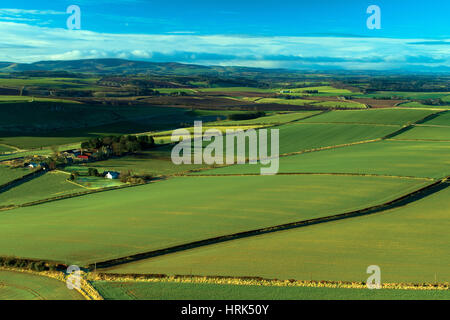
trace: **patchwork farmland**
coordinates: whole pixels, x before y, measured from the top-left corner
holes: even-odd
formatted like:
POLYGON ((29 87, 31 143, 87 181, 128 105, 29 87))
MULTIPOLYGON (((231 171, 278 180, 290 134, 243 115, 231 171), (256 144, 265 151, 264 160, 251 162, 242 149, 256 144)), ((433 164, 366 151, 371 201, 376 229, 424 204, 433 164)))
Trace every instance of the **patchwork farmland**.
POLYGON ((172 75, 169 83, 136 97, 140 77, 103 78, 86 75, 83 79, 40 77, 33 78, 1 79, 0 85, 11 91, 26 86, 31 93, 46 89, 63 90, 58 98, 31 95, 0 96, 0 299, 397 299, 449 299, 449 221, 450 132, 449 91, 442 91, 443 79, 436 92, 383 90, 368 90, 366 81, 349 86, 345 79, 313 74, 302 80, 270 78, 269 85, 217 86, 200 77, 195 81, 172 75), (228 129, 279 130, 279 169, 276 175, 260 175, 261 164, 174 164, 171 157, 173 130, 183 127, 192 133, 194 121, 203 121, 203 130, 216 129, 225 135, 228 129), (75 264, 82 269, 83 285, 79 292, 65 289, 66 268, 75 264), (378 264, 382 274, 382 290, 368 290, 366 268, 378 264), (69 94, 89 89, 91 96, 69 94), (126 82, 128 86, 117 86, 118 80, 126 82))

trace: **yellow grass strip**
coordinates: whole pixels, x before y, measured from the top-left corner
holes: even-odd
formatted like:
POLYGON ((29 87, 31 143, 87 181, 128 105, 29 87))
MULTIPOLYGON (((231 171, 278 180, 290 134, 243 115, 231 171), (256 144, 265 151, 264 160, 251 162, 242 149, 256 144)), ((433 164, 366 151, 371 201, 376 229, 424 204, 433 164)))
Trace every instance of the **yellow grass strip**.
MULTIPOLYGON (((341 288, 367 289, 366 283, 362 282, 330 281, 320 281, 286 280, 255 278, 221 277, 203 276, 166 276, 144 275, 124 275, 114 274, 90 273, 87 278, 91 281, 133 282, 144 282, 153 283, 158 282, 181 283, 193 283, 225 285, 240 285, 263 286, 294 287, 341 288)), ((381 287, 383 289, 414 290, 450 290, 449 283, 431 284, 426 283, 422 284, 402 283, 383 283, 381 287)))

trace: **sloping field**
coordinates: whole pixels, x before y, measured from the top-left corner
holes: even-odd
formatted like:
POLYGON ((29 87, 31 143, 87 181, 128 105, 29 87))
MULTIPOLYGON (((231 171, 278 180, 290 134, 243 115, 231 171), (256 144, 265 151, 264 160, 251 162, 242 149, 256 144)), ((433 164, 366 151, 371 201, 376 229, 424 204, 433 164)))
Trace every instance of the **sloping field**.
POLYGON ((438 116, 424 123, 426 125, 437 125, 446 126, 450 126, 450 111, 448 111, 438 115, 438 116))
POLYGON ((81 265, 154 250, 219 236, 302 220, 346 212, 386 202, 424 186, 427 182, 410 179, 346 176, 253 176, 249 177, 181 177, 148 185, 94 194, 13 210, 0 215, 0 255, 53 260, 81 265))
POLYGON ((419 283, 450 282, 450 251, 449 247, 450 237, 448 230, 450 223, 450 209, 447 204, 450 197, 450 187, 406 206, 371 215, 316 225, 226 242, 123 265, 109 270, 114 273, 150 273, 211 275, 248 276, 258 276, 267 278, 308 280, 367 281, 366 268, 370 265, 378 265, 381 269, 381 280, 385 283, 402 283, 406 282, 419 283))
POLYGON ((13 148, 5 145, 0 145, 0 154, 3 153, 8 152, 12 152, 16 150, 16 149, 13 148))
POLYGON ((0 193, 0 205, 16 205, 62 195, 84 191, 83 188, 66 181, 69 176, 67 174, 55 172, 51 172, 35 178, 16 187, 14 187, 4 192, 0 193))
POLYGON ((429 115, 430 115, 438 111, 424 110, 387 109, 370 109, 368 110, 353 110, 339 111, 339 110, 326 113, 300 121, 302 122, 315 123, 319 122, 328 123, 360 123, 375 124, 398 125, 403 125, 417 121, 424 118, 429 115))
POLYGON ((392 138, 400 140, 404 139, 405 140, 411 139, 412 140, 428 140, 435 141, 437 140, 450 141, 450 126, 446 127, 442 127, 420 126, 415 126, 415 127, 402 133, 392 138))
POLYGON ((336 108, 363 109, 367 107, 365 105, 357 102, 349 101, 320 101, 316 100, 296 99, 269 98, 262 98, 253 102, 264 104, 271 103, 292 105, 301 106, 314 106, 328 108, 336 108))
POLYGON ((299 124, 289 124, 279 127, 280 131, 280 154, 295 152, 317 148, 331 146, 381 138, 399 129, 399 127, 371 126, 352 124, 315 124, 311 123, 299 124))
POLYGON ((275 103, 280 104, 295 105, 300 106, 311 105, 316 102, 318 102, 318 101, 302 99, 291 99, 273 98, 263 98, 256 101, 254 102, 259 103, 275 103))
POLYGON ((126 172, 130 171, 135 174, 150 174, 154 176, 165 175, 171 175, 181 173, 190 170, 208 167, 206 164, 176 165, 171 161, 171 148, 167 147, 161 147, 147 151, 139 152, 139 153, 118 158, 112 158, 107 160, 90 163, 82 167, 72 167, 68 170, 75 171, 81 171, 80 169, 87 171, 88 168, 95 168, 100 172, 111 170, 119 172, 126 172))
POLYGON ((389 290, 385 289, 379 290, 334 288, 289 287, 271 286, 243 285, 204 284, 200 283, 140 282, 118 282, 96 281, 92 284, 106 300, 231 300, 321 300, 326 299, 341 300, 390 299, 450 299, 450 293, 446 291, 402 290, 389 290))
POLYGON ((347 108, 352 109, 364 109, 368 108, 364 104, 352 101, 321 101, 323 102, 318 102, 312 105, 317 106, 329 108, 336 108, 343 109, 347 108))
POLYGON ((69 290, 66 285, 66 284, 58 280, 31 274, 7 271, 0 270, 0 300, 84 300, 83 296, 75 290, 69 290))
MULTIPOLYGON (((319 148, 345 144, 381 138, 400 129, 400 126, 377 126, 354 124, 303 123, 293 123, 271 128, 272 129, 279 129, 279 153, 283 154, 319 148)), ((271 151, 271 145, 270 130, 268 130, 268 150, 271 151)), ((226 153, 226 143, 224 143, 224 156, 226 153)), ((210 142, 205 142, 203 146, 207 146, 210 142)), ((248 144, 247 146, 247 157, 248 155, 248 144)))
MULTIPOLYGON (((437 178, 446 176, 450 174, 450 142, 418 141, 401 141, 389 140, 321 151, 283 157, 280 158, 279 173, 347 173, 370 174, 407 176, 437 178)), ((191 174, 260 174, 260 164, 246 164, 244 165, 236 165, 204 171, 191 174)))
POLYGON ((4 165, 0 165, 0 185, 2 185, 10 181, 14 180, 32 172, 29 169, 25 168, 20 168, 14 169, 8 166, 4 165))
POLYGON ((254 119, 234 121, 223 121, 204 124, 208 126, 213 125, 242 125, 263 124, 265 125, 268 124, 272 125, 277 124, 282 124, 288 122, 299 120, 310 116, 315 115, 320 113, 320 111, 306 111, 302 112, 281 113, 270 115, 254 119))
POLYGON ((449 102, 447 106, 440 106, 426 105, 419 102, 405 102, 407 103, 402 103, 398 106, 400 107, 417 108, 439 109, 450 109, 450 104, 449 102))
POLYGON ((375 93, 361 95, 362 97, 377 98, 393 97, 399 99, 408 99, 412 100, 417 99, 421 100, 422 99, 436 99, 440 98, 444 100, 449 94, 449 92, 417 92, 397 91, 378 91, 375 93))

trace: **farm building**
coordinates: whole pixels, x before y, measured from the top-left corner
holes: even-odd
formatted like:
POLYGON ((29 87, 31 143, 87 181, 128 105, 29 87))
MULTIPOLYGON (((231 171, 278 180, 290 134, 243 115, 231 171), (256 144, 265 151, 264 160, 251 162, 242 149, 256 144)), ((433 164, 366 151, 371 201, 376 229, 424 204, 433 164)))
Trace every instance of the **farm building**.
POLYGON ((107 171, 105 177, 108 179, 118 179, 120 175, 120 173, 112 171, 107 171))
POLYGON ((34 168, 37 168, 39 165, 36 163, 33 162, 28 164, 28 168, 32 168, 30 169, 34 168))

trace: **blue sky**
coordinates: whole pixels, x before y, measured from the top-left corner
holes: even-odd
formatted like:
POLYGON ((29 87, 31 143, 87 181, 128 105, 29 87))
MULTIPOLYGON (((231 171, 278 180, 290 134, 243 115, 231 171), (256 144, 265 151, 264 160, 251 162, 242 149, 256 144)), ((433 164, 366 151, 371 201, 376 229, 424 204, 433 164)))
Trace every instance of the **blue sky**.
POLYGON ((0 1, 0 61, 31 62, 43 60, 115 57, 151 61, 172 61, 216 65, 239 65, 274 68, 313 69, 362 69, 385 70, 395 69, 447 71, 450 67, 450 25, 448 17, 450 10, 450 0, 423 1, 413 0, 365 0, 253 1, 148 0, 127 0, 105 1, 101 0, 39 1, 19 0, 13 1, 0 1), (66 8, 73 3, 81 8, 81 30, 68 30, 66 26, 66 8), (381 30, 369 30, 365 22, 370 15, 366 13, 367 6, 377 4, 381 10, 381 30))

